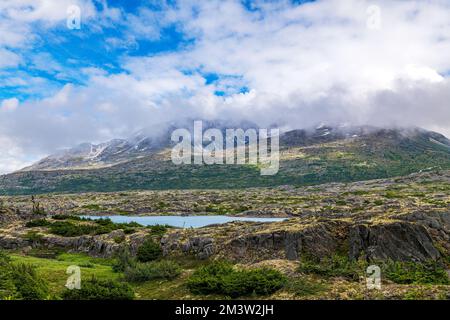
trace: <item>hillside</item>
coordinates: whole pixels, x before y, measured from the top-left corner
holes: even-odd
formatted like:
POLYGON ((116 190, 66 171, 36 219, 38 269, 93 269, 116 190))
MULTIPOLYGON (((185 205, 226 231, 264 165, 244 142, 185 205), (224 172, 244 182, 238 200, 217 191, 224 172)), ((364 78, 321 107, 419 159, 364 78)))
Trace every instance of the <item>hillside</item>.
POLYGON ((276 176, 261 176, 259 168, 253 165, 174 165, 170 159, 170 148, 163 148, 150 152, 145 156, 122 159, 118 164, 96 169, 63 169, 22 171, 6 175, 0 177, 0 194, 30 194, 54 192, 99 192, 144 189, 152 190, 169 189, 217 189, 279 186, 280 185, 311 185, 329 182, 346 182, 399 176, 427 170, 450 169, 450 141, 438 133, 417 129, 381 129, 365 127, 349 128, 339 128, 321 127, 312 131, 296 130, 283 134, 280 139, 280 170, 276 176))
MULTIPOLYGON (((0 246, 10 257, 13 261, 31 263, 41 278, 48 282, 52 295, 64 295, 67 266, 80 265, 84 276, 111 280, 122 279, 135 290, 137 299, 195 299, 227 298, 227 294, 219 291, 213 296, 188 290, 192 274, 219 261, 227 260, 238 270, 257 270, 262 267, 282 272, 290 281, 271 294, 266 293, 245 295, 241 298, 301 299, 449 299, 450 205, 450 171, 443 171, 438 174, 429 171, 404 177, 349 183, 333 183, 307 187, 256 188, 236 190, 190 190, 134 191, 113 193, 57 194, 42 195, 35 198, 45 209, 45 214, 31 214, 33 203, 28 196, 0 197, 0 246), (80 219, 79 214, 114 214, 205 214, 274 215, 287 218, 283 221, 269 223, 237 221, 198 228, 168 228, 161 226, 145 227, 135 223, 114 223, 110 220, 80 219), (155 267, 175 267, 178 271, 168 279, 160 276, 131 278, 133 269, 117 269, 124 244, 129 250, 126 261, 131 261, 129 268, 147 266, 142 264, 133 264, 147 238, 157 244, 163 255, 155 267), (367 290, 366 277, 368 265, 379 265, 382 276, 381 290, 367 290)), ((149 264, 147 270, 153 270, 155 264, 149 264)))

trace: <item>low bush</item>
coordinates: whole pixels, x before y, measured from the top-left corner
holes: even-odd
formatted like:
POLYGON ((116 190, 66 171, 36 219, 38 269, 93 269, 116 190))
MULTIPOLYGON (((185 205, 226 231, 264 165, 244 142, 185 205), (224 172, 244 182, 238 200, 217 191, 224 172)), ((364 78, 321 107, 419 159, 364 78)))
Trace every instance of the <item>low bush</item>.
POLYGON ((125 234, 130 234, 134 233, 136 228, 144 227, 138 223, 134 222, 124 223, 115 223, 113 222, 108 218, 104 219, 98 219, 93 221, 99 226, 99 232, 104 233, 108 233, 114 230, 121 229, 123 230, 125 234))
POLYGON ((37 220, 32 220, 26 223, 25 226, 25 227, 29 228, 38 227, 47 227, 51 225, 51 223, 45 219, 35 219, 37 220))
POLYGON ((113 264, 113 270, 116 272, 124 272, 127 268, 132 267, 136 264, 136 260, 135 259, 131 254, 128 248, 126 247, 121 247, 117 253, 115 255, 115 261, 113 264))
POLYGON ((168 260, 162 260, 160 261, 156 261, 145 263, 138 263, 132 266, 126 268, 125 273, 125 279, 130 282, 143 282, 158 279, 170 280, 176 278, 180 274, 182 270, 180 266, 176 263, 172 261, 168 260))
POLYGON ((437 263, 433 261, 428 261, 424 263, 402 262, 394 262, 390 261, 384 265, 383 272, 386 278, 396 283, 401 284, 450 284, 449 277, 445 269, 437 263))
MULTIPOLYGON (((449 277, 444 267, 434 261, 427 261, 422 263, 395 261, 380 261, 373 263, 380 266, 384 278, 399 284, 450 284, 449 277)), ((364 261, 351 261, 346 256, 334 255, 333 257, 324 259, 320 261, 316 261, 312 259, 305 259, 301 261, 299 268, 299 272, 309 274, 314 274, 325 277, 343 277, 352 280, 358 280, 360 276, 365 276, 368 263, 364 261)))
POLYGON ((319 260, 307 257, 303 259, 300 263, 298 271, 301 273, 310 274, 314 274, 319 275, 325 277, 343 277, 352 280, 358 280, 360 276, 364 276, 367 263, 364 261, 353 261, 349 260, 346 256, 338 255, 337 254, 329 257, 319 260))
POLYGON ((11 299, 17 297, 17 291, 12 278, 11 261, 9 257, 4 253, 0 250, 0 300, 7 299, 11 299))
POLYGON ((8 256, 0 251, 0 300, 5 299, 39 300, 48 299, 49 297, 49 290, 45 281, 39 277, 34 267, 28 264, 19 263, 17 264, 12 263, 8 256))
POLYGON ((127 283, 110 280, 100 280, 94 277, 89 280, 85 280, 81 282, 81 289, 66 289, 62 294, 62 298, 65 300, 133 300, 135 295, 133 290, 127 283))
POLYGON ((170 226, 166 225, 150 225, 146 227, 151 230, 151 234, 157 236, 162 236, 166 233, 168 228, 170 228, 170 226))
POLYGON ((126 236, 124 234, 120 234, 120 235, 115 236, 113 239, 115 243, 119 244, 123 243, 126 239, 126 236))
POLYGON ((43 239, 43 235, 35 231, 29 231, 21 237, 23 237, 23 239, 30 241, 34 243, 41 243, 43 239))
POLYGON ((11 274, 19 299, 30 300, 41 300, 49 298, 49 290, 47 285, 43 279, 39 277, 37 273, 35 268, 31 265, 22 263, 16 264, 11 264, 11 274))
POLYGON ((162 257, 162 250, 159 244, 154 241, 153 239, 149 238, 144 241, 144 243, 138 248, 137 253, 137 257, 138 261, 143 262, 147 262, 156 260, 162 257))
POLYGON ((275 292, 280 289, 285 285, 287 278, 277 270, 267 268, 263 268, 247 270, 235 270, 231 264, 226 262, 214 262, 206 266, 201 267, 195 271, 193 275, 188 280, 187 285, 190 291, 195 294, 218 294, 236 298, 242 296, 248 296, 253 294, 260 295, 267 295, 275 292))
POLYGON ((309 281, 305 278, 299 277, 300 278, 291 279, 286 285, 286 289, 290 292, 297 296, 302 297, 304 297, 314 295, 325 290, 325 285, 321 283, 313 281, 309 281))
POLYGON ((78 216, 72 215, 61 214, 57 214, 52 216, 52 219, 57 220, 74 220, 76 221, 87 220, 89 219, 85 219, 78 216))
POLYGON ((84 224, 75 224, 71 222, 67 221, 57 221, 59 222, 52 223, 49 228, 49 232, 53 234, 62 236, 67 237, 72 237, 84 235, 93 234, 91 235, 104 233, 106 232, 98 232, 100 231, 98 227, 94 225, 84 224))
POLYGON ((67 237, 79 236, 84 235, 96 235, 109 233, 115 230, 119 229, 123 229, 125 233, 129 234, 135 232, 135 227, 141 225, 133 223, 114 223, 109 219, 100 219, 96 220, 81 220, 85 223, 75 223, 71 221, 64 220, 55 222, 49 225, 49 229, 50 233, 67 237))
POLYGON ((49 232, 53 234, 67 237, 71 237, 85 235, 96 235, 109 233, 114 230, 123 229, 126 234, 134 233, 138 227, 143 227, 139 224, 134 222, 128 223, 115 223, 108 219, 104 219, 92 220, 92 219, 69 215, 55 215, 51 218, 57 221, 50 221, 46 219, 38 219, 27 222, 25 226, 29 228, 38 227, 45 227, 49 228, 49 232))

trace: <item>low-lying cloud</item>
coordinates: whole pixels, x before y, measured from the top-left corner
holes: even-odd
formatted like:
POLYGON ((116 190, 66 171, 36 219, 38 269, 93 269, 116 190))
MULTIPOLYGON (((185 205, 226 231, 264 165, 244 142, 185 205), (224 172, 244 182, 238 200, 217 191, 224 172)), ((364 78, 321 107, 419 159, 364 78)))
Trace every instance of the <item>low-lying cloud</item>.
MULTIPOLYGON (((79 2, 96 21, 95 26, 101 30, 102 24, 119 24, 128 28, 121 39, 105 41, 105 50, 135 34, 139 38, 158 39, 158 29, 173 24, 183 36, 192 41, 178 49, 151 55, 124 55, 120 58, 121 72, 109 73, 100 66, 81 70, 58 65, 54 73, 78 72, 84 79, 82 84, 64 84, 48 97, 33 99, 8 98, 0 102, 0 172, 11 171, 58 149, 87 141, 97 142, 130 135, 142 128, 181 119, 246 119, 265 127, 276 124, 286 128, 298 128, 311 126, 321 122, 377 125, 382 126, 420 126, 450 135, 450 81, 448 77, 450 65, 450 6, 447 1, 379 1, 375 3, 380 10, 379 25, 374 29, 369 22, 371 1, 355 0, 347 1, 327 0, 295 5, 287 1, 272 2, 254 1, 251 9, 236 1, 183 1, 174 6, 167 5, 151 20, 148 9, 131 17, 111 7, 96 8, 88 1, 79 2)), ((26 38, 9 36, 8 42, 0 43, 0 73, 27 58, 23 48, 33 43, 35 37, 44 36, 41 31, 35 35, 32 31, 26 38)), ((13 24, 27 31, 32 19, 46 19, 46 15, 37 13, 24 18, 16 13, 0 17, 0 27, 13 24)), ((37 90, 35 75, 28 77, 22 87, 37 90)), ((59 18, 54 11, 45 23, 49 29, 59 18)), ((42 88, 47 88, 46 79, 42 79, 42 88)), ((43 54, 39 58, 51 59, 43 54)))

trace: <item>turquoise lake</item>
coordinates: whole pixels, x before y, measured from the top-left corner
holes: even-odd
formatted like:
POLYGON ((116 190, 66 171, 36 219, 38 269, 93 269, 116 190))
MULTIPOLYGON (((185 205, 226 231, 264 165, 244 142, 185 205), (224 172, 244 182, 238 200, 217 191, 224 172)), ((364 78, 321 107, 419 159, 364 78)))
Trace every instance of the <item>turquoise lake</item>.
POLYGON ((108 218, 117 223, 121 223, 136 222, 144 226, 153 225, 169 225, 174 227, 197 228, 215 224, 222 224, 234 221, 264 222, 268 223, 271 222, 276 222, 286 220, 285 218, 269 218, 247 217, 239 217, 225 216, 220 216, 82 216, 84 217, 93 219, 108 218))

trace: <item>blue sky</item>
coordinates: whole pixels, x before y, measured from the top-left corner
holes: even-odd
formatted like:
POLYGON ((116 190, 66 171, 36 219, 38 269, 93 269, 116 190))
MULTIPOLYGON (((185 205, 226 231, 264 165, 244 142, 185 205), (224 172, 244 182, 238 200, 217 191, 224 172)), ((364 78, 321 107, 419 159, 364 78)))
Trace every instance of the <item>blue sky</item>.
MULTIPOLYGON (((134 0, 130 1, 120 0, 99 1, 93 0, 92 4, 97 13, 95 17, 85 16, 81 13, 81 28, 77 30, 68 30, 65 19, 56 22, 51 27, 43 26, 41 20, 30 24, 34 34, 32 45, 24 49, 11 48, 11 52, 18 54, 23 58, 18 66, 3 69, 0 75, 0 82, 6 86, 0 92, 0 99, 16 98, 21 102, 32 99, 40 99, 53 95, 66 84, 85 85, 88 79, 85 75, 80 74, 79 70, 85 68, 97 68, 109 74, 127 73, 122 64, 123 60, 129 57, 145 57, 180 51, 195 45, 196 38, 183 30, 178 21, 162 21, 161 15, 172 9, 177 8, 177 1, 146 1, 134 0), (18 76, 22 77, 39 78, 41 86, 38 85, 32 88, 19 85, 8 84, 8 79, 18 76), (149 36, 133 33, 134 23, 147 25, 155 30, 156 34, 151 33, 149 36), (100 15, 107 10, 117 10, 121 17, 115 21, 100 15), (151 19, 147 20, 149 11, 156 16, 151 19), (98 21, 98 15, 105 21, 98 21)), ((186 73, 196 71, 204 77, 206 84, 210 84, 222 77, 227 78, 240 78, 240 74, 222 74, 211 72, 203 72, 201 66, 192 70, 185 70, 186 73)), ((248 91, 248 87, 244 85, 236 88, 225 87, 229 90, 215 90, 215 95, 224 96, 230 93, 243 93, 248 91)), ((253 12, 259 11, 258 1, 251 1, 247 0, 240 3, 243 9, 253 12)), ((302 1, 296 0, 288 5, 297 6, 309 1, 302 1)))
POLYGON ((246 120, 265 126, 276 124, 283 128, 309 127, 321 122, 381 125, 386 126, 420 126, 450 134, 450 86, 448 78, 450 70, 450 4, 444 1, 338 0, 252 0, 168 1, 144 0, 22 0, 0 2, 0 147, 0 173, 15 170, 57 150, 88 141, 99 142, 115 138, 126 138, 141 129, 179 120, 197 118, 246 120), (81 14, 81 29, 75 30, 67 28, 68 8, 77 5, 81 14))
MULTIPOLYGON (((52 95, 63 86, 69 83, 83 85, 88 79, 78 72, 82 68, 96 68, 101 69, 110 74, 126 72, 121 65, 122 58, 126 56, 149 56, 178 50, 184 46, 191 44, 194 40, 178 31, 175 23, 162 26, 157 39, 130 36, 130 30, 120 22, 106 24, 100 27, 97 20, 83 17, 83 12, 81 12, 81 30, 68 30, 64 19, 49 28, 42 27, 38 21, 33 26, 36 38, 30 48, 11 50, 13 52, 22 54, 23 62, 14 68, 5 68, 0 77, 0 81, 7 84, 8 78, 20 75, 45 79, 44 86, 32 91, 20 86, 8 86, 0 91, 0 99, 15 97, 22 101, 32 98, 36 99, 52 95), (112 38, 124 43, 117 44, 109 43, 112 38), (54 68, 48 67, 54 65, 54 68)), ((108 6, 118 9, 124 14, 139 15, 139 10, 152 8, 156 11, 160 11, 162 6, 145 6, 142 1, 108 1, 108 6)), ((97 2, 93 2, 98 10, 102 10, 104 6, 97 2)))

